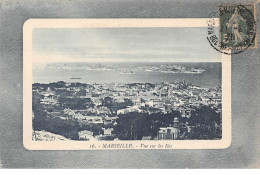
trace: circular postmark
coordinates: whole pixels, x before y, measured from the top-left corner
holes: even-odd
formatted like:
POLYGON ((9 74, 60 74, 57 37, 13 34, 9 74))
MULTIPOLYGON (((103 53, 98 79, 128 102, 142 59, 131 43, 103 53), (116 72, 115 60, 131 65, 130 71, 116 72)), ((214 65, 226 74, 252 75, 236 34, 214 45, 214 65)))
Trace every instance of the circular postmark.
MULTIPOLYGON (((208 26, 207 35, 207 39, 210 44, 213 48, 221 53, 231 55, 240 53, 244 51, 249 48, 255 48, 256 29, 256 25, 254 13, 254 5, 250 5, 227 5, 219 6, 219 19, 214 18, 210 18, 207 22, 208 26)), ((210 15, 214 16, 217 14, 213 13, 210 15)))

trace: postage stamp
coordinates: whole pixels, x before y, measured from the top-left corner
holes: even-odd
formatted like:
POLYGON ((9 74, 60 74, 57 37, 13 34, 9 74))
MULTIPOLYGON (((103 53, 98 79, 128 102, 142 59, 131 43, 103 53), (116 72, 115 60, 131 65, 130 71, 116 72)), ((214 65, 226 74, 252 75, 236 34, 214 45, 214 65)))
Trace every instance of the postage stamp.
POLYGON ((249 4, 245 5, 224 5, 218 6, 219 11, 220 33, 221 47, 224 48, 228 48, 232 49, 239 50, 250 48, 256 48, 256 27, 255 4, 249 4))
MULTIPOLYGON (((221 53, 227 54, 229 55, 238 54, 248 49, 257 48, 256 24, 256 14, 255 4, 245 4, 243 5, 222 5, 218 6, 219 14, 218 12, 219 18, 210 18, 207 22, 208 26, 208 30, 207 39, 210 45, 216 50, 221 53)), ((209 15, 212 16, 217 16, 216 12, 209 15)))
MULTIPOLYGON (((223 149, 229 147, 231 140, 231 55, 218 52, 211 48, 206 39, 209 18, 186 18, 184 19, 32 19, 25 22, 24 29, 23 88, 24 92, 23 113, 23 143, 26 148, 32 150, 91 150, 100 149, 104 150, 117 149, 223 149)), ((228 46, 236 45, 231 38, 227 38, 228 46)), ((219 27, 217 22, 214 27, 219 27)), ((242 43, 242 39, 236 42, 242 43)), ((229 17, 228 13, 225 18, 229 17)), ((222 36, 226 39, 226 35, 222 36)))

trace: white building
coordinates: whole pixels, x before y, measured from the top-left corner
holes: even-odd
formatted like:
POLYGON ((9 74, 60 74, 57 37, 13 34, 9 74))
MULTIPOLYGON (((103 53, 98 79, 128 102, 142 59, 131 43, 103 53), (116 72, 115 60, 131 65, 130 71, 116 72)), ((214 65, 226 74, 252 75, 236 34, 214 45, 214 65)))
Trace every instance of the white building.
POLYGON ((93 134, 93 132, 86 130, 81 130, 83 131, 79 131, 78 134, 79 135, 79 139, 84 140, 89 140, 94 139, 93 134))
POLYGON ((179 139, 180 135, 179 123, 179 119, 177 118, 178 117, 174 118, 174 125, 169 127, 161 127, 158 133, 158 140, 175 140, 179 139))

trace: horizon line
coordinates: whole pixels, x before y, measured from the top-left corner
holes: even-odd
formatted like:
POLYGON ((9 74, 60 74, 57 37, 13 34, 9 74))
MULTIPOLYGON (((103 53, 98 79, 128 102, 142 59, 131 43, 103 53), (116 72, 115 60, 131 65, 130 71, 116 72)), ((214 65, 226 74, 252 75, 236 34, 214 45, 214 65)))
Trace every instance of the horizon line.
POLYGON ((32 62, 35 64, 40 64, 57 63, 219 63, 223 62, 221 60, 219 61, 213 60, 215 61, 55 61, 43 62, 45 61, 37 62, 32 62))

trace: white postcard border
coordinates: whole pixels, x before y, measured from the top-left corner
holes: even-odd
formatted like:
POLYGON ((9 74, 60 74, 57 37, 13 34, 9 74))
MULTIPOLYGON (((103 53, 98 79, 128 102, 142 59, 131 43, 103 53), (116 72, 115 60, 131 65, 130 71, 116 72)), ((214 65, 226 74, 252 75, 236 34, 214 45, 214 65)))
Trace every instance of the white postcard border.
MULTIPOLYGON (((31 150, 103 150, 126 149, 223 149, 229 147, 231 143, 231 55, 222 54, 222 139, 218 140, 171 140, 173 141, 165 140, 156 140, 146 141, 142 140, 120 141, 33 141, 32 138, 32 57, 33 59, 32 50, 32 32, 34 28, 102 28, 145 27, 208 27, 207 22, 210 18, 192 18, 158 19, 127 19, 122 19, 29 19, 24 23, 23 32, 23 143, 25 148, 31 150), (104 148, 104 144, 111 144, 109 148, 104 148)), ((218 25, 218 19, 214 18, 217 22, 218 25)), ((205 34, 205 40, 206 38, 206 32, 205 34)))

